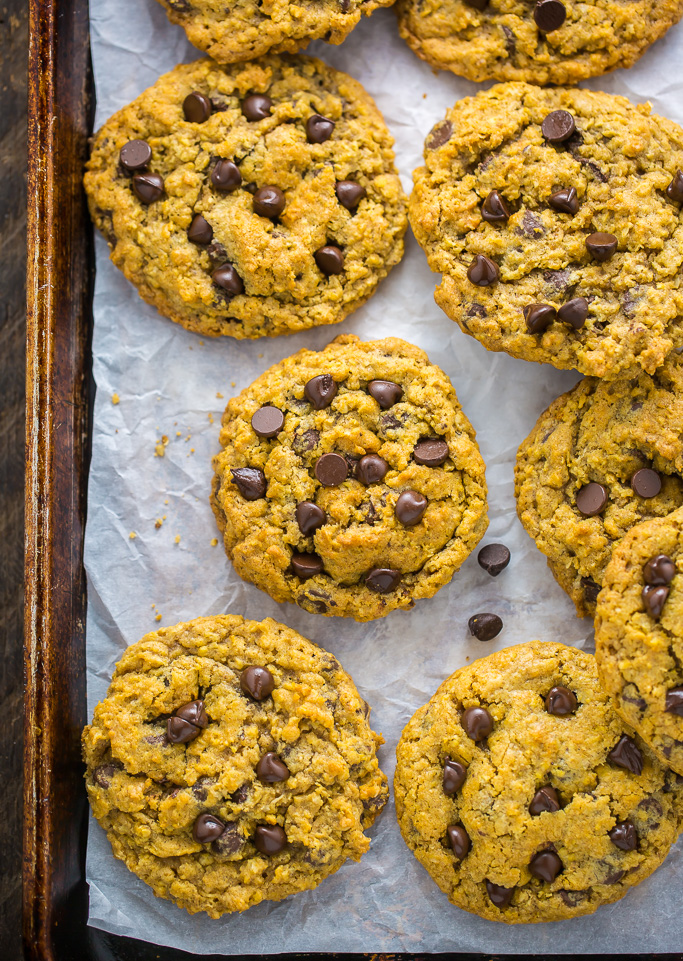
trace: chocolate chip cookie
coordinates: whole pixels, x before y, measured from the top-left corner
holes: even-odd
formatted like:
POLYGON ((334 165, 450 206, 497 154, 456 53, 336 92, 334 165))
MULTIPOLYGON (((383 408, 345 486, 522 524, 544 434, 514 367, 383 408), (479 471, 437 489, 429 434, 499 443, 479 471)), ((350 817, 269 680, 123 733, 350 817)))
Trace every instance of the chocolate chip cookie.
POLYGON ((474 81, 492 80, 521 81, 537 84, 572 84, 589 77, 597 76, 619 67, 629 67, 682 16, 682 0, 582 0, 581 4, 560 0, 540 0, 529 3, 522 0, 406 0, 399 0, 396 7, 401 35, 415 53, 434 67, 445 69, 474 81))
POLYGON ((454 905, 493 921, 528 923, 566 919, 594 912, 601 905, 615 901, 659 867, 679 833, 683 809, 683 780, 659 762, 646 745, 620 720, 600 684, 593 656, 557 643, 535 641, 495 653, 453 673, 408 723, 399 741, 394 785, 399 826, 407 845, 454 905))
POLYGON ((452 383, 422 350, 396 338, 363 343, 353 335, 340 336, 320 352, 303 350, 274 366, 228 404, 223 418, 211 502, 230 559, 240 577, 257 585, 278 602, 290 601, 311 612, 372 620, 399 608, 410 609, 417 599, 429 597, 448 582, 484 534, 487 524, 484 466, 471 425, 461 410, 452 383))
POLYGON ((632 373, 607 382, 588 377, 553 402, 540 416, 532 432, 519 448, 515 471, 515 489, 519 519, 546 557, 553 575, 575 603, 579 617, 593 612, 613 548, 633 526, 646 519, 666 516, 683 504, 683 356, 674 353, 653 376, 632 373))
POLYGON ((222 67, 207 59, 176 67, 105 124, 95 138, 85 180, 93 220, 109 241, 112 260, 136 286, 143 298, 173 320, 201 334, 253 338, 339 322, 371 296, 380 281, 401 258, 406 221, 405 200, 394 164, 391 136, 371 98, 355 80, 313 58, 271 55, 244 65, 222 67))
POLYGON ((155 891, 191 913, 205 911, 214 918, 317 886, 349 858, 358 860, 371 843, 364 834, 384 805, 388 794, 386 778, 379 768, 375 750, 384 740, 372 732, 367 721, 369 708, 335 658, 290 629, 269 619, 259 623, 232 615, 196 619, 148 635, 125 651, 118 664, 106 699, 97 705, 83 736, 87 790, 94 815, 106 831, 116 857, 155 891))
POLYGON ((674 348, 683 346, 683 130, 668 120, 652 115, 648 104, 635 106, 624 98, 579 89, 541 89, 524 83, 502 84, 458 102, 426 138, 424 167, 417 169, 410 204, 410 221, 432 269, 444 275, 434 297, 450 318, 489 349, 605 378, 637 365, 651 374, 674 348))
POLYGON ((614 702, 615 708, 627 723, 634 727, 662 761, 683 776, 683 511, 681 507, 667 516, 644 522, 633 528, 616 547, 606 571, 596 610, 596 657, 602 683, 614 702))

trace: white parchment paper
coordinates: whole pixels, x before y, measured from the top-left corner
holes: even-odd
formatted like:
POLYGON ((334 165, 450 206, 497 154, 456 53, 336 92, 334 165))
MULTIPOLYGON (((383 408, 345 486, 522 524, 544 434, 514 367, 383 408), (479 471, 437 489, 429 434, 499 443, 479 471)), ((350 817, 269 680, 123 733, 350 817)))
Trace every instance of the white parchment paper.
MULTIPOLYGON (((488 352, 445 317, 433 301, 435 279, 411 234, 404 259, 366 305, 340 325, 257 342, 201 339, 158 315, 110 263, 105 242, 98 236, 93 354, 97 387, 86 543, 88 586, 88 693, 90 710, 105 694, 115 664, 124 648, 151 630, 202 615, 233 613, 256 619, 273 616, 337 655, 373 708, 372 723, 387 739, 379 755, 383 769, 393 777, 396 741, 409 717, 453 670, 494 650, 536 638, 590 647, 591 622, 580 621, 515 516, 513 467, 516 450, 548 403, 578 380, 578 375, 488 352), (208 502, 212 455, 217 451, 220 416, 227 401, 272 364, 304 346, 320 348, 340 332, 352 332, 367 340, 395 334, 420 346, 447 372, 476 431, 488 472, 490 528, 483 542, 502 541, 513 551, 511 565, 495 580, 480 569, 473 555, 437 597, 367 625, 309 614, 291 605, 280 605, 236 576, 224 553, 208 502), (498 612, 506 625, 497 640, 484 645, 467 635, 468 616, 481 611, 498 612)), ((360 952, 622 953, 678 951, 683 944, 683 850, 674 850, 660 870, 621 901, 590 917, 546 925, 505 927, 453 908, 402 842, 391 801, 372 829, 372 847, 359 864, 350 862, 315 890, 212 922, 205 914, 193 916, 160 899, 113 857, 103 831, 91 820, 87 860, 92 926, 201 954, 315 951, 360 952)), ((340 48, 317 42, 308 51, 359 79, 376 100, 396 140, 397 163, 407 192, 428 130, 458 98, 474 93, 478 86, 445 73, 437 76, 400 41, 392 11, 382 10, 360 24, 340 48)), ((96 126, 176 64, 199 56, 154 0, 91 0, 92 45, 98 102, 96 126)), ((683 123, 683 28, 675 27, 632 68, 591 82, 590 87, 652 102, 654 110, 683 123)))

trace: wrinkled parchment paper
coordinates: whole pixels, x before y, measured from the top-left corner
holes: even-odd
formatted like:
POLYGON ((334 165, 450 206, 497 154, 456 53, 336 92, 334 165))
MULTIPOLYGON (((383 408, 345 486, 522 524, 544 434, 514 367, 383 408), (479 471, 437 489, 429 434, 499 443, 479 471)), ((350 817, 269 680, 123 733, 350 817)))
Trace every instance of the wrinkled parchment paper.
MULTIPOLYGON (((202 615, 233 613, 256 619, 273 616, 337 655, 373 708, 371 723, 387 740, 379 755, 383 771, 393 777, 396 742, 407 720, 453 670, 496 649, 537 638, 591 648, 591 622, 580 621, 514 514, 513 465, 517 447, 549 402, 576 382, 579 375, 490 353, 459 330, 432 301, 436 279, 411 234, 404 258, 368 303, 340 325, 258 342, 201 339, 158 315, 110 263, 105 242, 98 236, 93 354, 97 387, 86 543, 88 586, 88 693, 90 710, 105 694, 115 664, 124 648, 151 630, 202 615), (513 551, 511 565, 495 580, 480 569, 474 554, 438 596, 368 625, 309 614, 291 605, 280 605, 236 576, 224 553, 208 502, 212 455, 217 451, 220 416, 227 401, 271 365, 304 346, 320 348, 342 331, 368 339, 398 335, 424 348, 452 379, 465 411, 475 427, 488 472, 490 528, 483 542, 502 541, 513 551), (482 610, 499 613, 506 626, 495 641, 484 644, 468 636, 467 618, 482 610)), ((92 926, 197 953, 253 954, 298 951, 556 953, 675 951, 683 946, 683 850, 673 851, 663 866, 623 900, 590 917, 546 925, 510 927, 482 920, 452 906, 401 841, 392 800, 372 829, 372 847, 359 864, 348 862, 315 890, 215 921, 203 914, 192 916, 159 898, 114 858, 102 829, 91 821, 87 862, 92 926)), ((436 76, 399 39, 393 12, 382 9, 360 24, 340 48, 316 42, 308 51, 359 79, 376 100, 395 138, 398 167, 407 193, 429 129, 457 99, 475 92, 478 86, 445 73, 436 76)), ((177 63, 198 55, 154 0, 91 0, 92 42, 97 94, 97 126, 177 63)), ((657 112, 683 123, 683 25, 673 29, 632 68, 590 82, 591 87, 650 101, 657 112)))

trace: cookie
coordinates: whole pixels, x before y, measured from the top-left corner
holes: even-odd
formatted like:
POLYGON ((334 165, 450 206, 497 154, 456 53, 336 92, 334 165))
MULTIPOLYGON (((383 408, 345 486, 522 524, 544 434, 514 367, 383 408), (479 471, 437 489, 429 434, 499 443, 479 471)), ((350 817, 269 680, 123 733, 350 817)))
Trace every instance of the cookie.
POLYGON ((462 411, 450 381, 422 350, 397 338, 363 342, 353 335, 339 336, 321 352, 303 350, 272 367, 226 406, 220 437, 221 452, 214 458, 212 505, 228 555, 240 577, 257 585, 278 602, 293 602, 310 612, 371 620, 435 594, 450 579, 482 537, 487 527, 484 466, 472 427, 462 411))
POLYGON ((394 163, 391 136, 372 100, 357 81, 313 58, 271 55, 247 64, 223 68, 207 59, 176 67, 107 122, 96 135, 85 179, 92 218, 110 243, 112 260, 136 287, 143 298, 173 320, 202 335, 257 338, 338 322, 372 296, 379 282, 401 258, 406 225, 405 200, 394 163))
POLYGON ((622 718, 638 732, 664 763, 683 776, 683 507, 666 516, 648 521, 634 527, 617 546, 607 567, 597 605, 595 627, 596 657, 602 683, 622 718))
POLYGON ((598 76, 616 68, 631 67, 647 49, 681 18, 683 7, 681 0, 582 0, 581 4, 555 0, 526 3, 520 0, 399 0, 396 7, 401 35, 415 53, 434 67, 451 71, 470 80, 524 81, 536 84, 572 84, 589 77, 598 76))
POLYGON ((274 620, 249 621, 235 615, 201 618, 151 633, 123 652, 106 698, 95 707, 92 723, 82 733, 87 789, 93 813, 107 833, 116 857, 161 896, 192 913, 204 911, 213 918, 312 888, 340 868, 347 858, 358 860, 371 843, 364 833, 384 806, 388 794, 386 778, 379 768, 375 750, 384 740, 371 731, 367 719, 370 710, 335 657, 274 620))
POLYGON ((638 522, 656 517, 664 517, 683 505, 683 357, 674 353, 652 378, 644 373, 623 376, 611 382, 588 377, 553 402, 540 416, 533 430, 519 448, 515 470, 515 490, 519 519, 548 560, 548 564, 557 581, 575 603, 578 616, 592 615, 613 548, 638 522))
POLYGON ((600 684, 593 656, 557 643, 536 641, 497 652, 455 672, 410 720, 399 741, 394 786, 399 825, 406 844, 453 904, 486 919, 508 923, 531 923, 567 919, 594 912, 600 905, 616 901, 658 868, 678 835, 682 820, 683 780, 660 764, 654 753, 618 717, 600 684))
POLYGON ((301 4, 270 0, 244 0, 238 5, 227 5, 216 0, 160 0, 170 20, 183 27, 190 42, 220 63, 230 63, 249 60, 270 52, 296 52, 315 39, 322 39, 332 44, 340 44, 358 23, 362 15, 368 15, 379 7, 392 5, 393 0, 322 0, 301 4))
POLYGON ((459 102, 426 138, 424 166, 415 171, 415 186, 410 203, 410 221, 432 270, 443 274, 434 298, 451 319, 490 350, 602 377, 615 377, 620 371, 637 365, 651 374, 674 348, 683 346, 683 130, 669 121, 651 114, 649 104, 634 106, 625 98, 579 89, 541 89, 524 83, 501 84, 459 102))

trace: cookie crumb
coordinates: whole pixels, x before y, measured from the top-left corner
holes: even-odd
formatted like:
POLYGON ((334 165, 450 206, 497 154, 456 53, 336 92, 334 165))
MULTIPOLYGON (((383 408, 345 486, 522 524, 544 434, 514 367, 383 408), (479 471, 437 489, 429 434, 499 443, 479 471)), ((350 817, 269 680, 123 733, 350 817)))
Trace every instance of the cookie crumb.
POLYGON ((181 539, 180 535, 176 535, 174 539, 175 544, 179 544, 181 540, 181 539))
POLYGON ((162 617, 162 615, 161 613, 157 613, 155 617, 155 621, 157 622, 161 621, 162 617))
POLYGON ((211 541, 210 543, 212 547, 213 547, 217 546, 218 542, 218 539, 214 537, 211 541))
POLYGON ((223 399, 224 397, 224 396, 221 392, 217 392, 216 394, 216 398, 219 399, 223 399))
POLYGON ((157 518, 155 522, 155 529, 159 529, 162 527, 163 521, 161 518, 157 518))
POLYGON ((129 534, 129 539, 134 540, 137 536, 136 532, 132 531, 129 534))
POLYGON ((120 402, 120 398, 118 394, 119 393, 114 392, 111 397, 111 401, 112 405, 118 405, 120 402))

